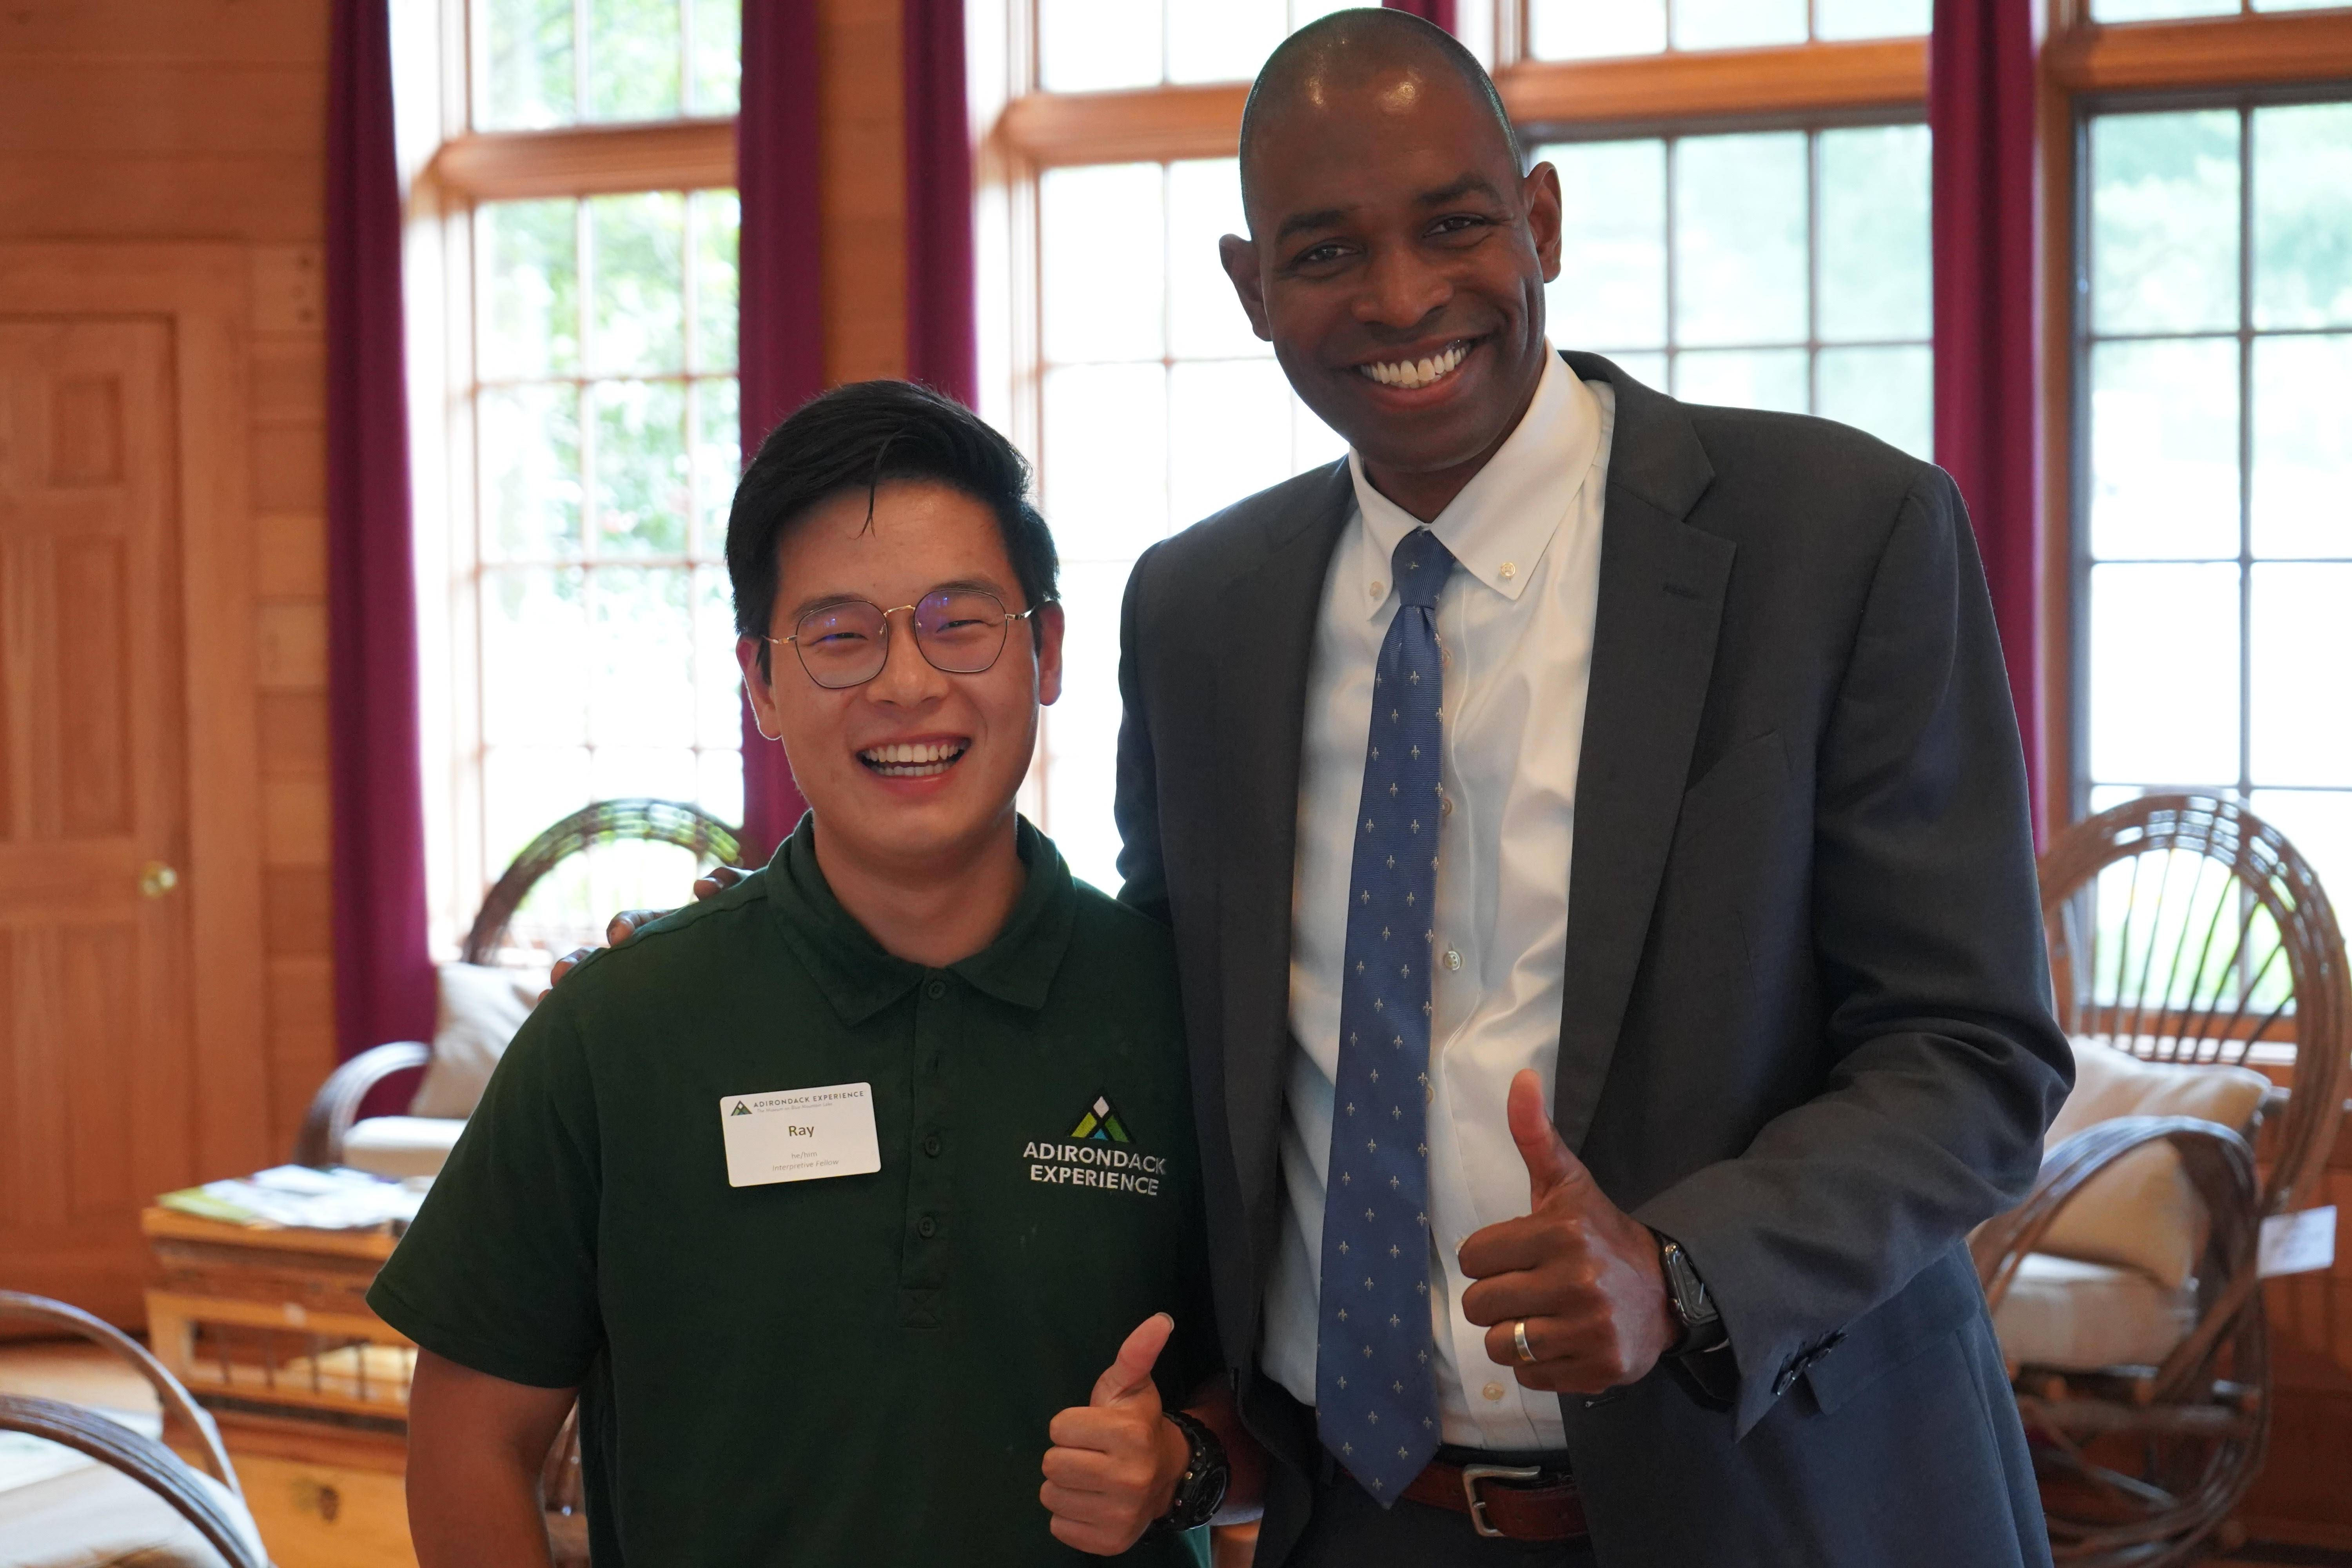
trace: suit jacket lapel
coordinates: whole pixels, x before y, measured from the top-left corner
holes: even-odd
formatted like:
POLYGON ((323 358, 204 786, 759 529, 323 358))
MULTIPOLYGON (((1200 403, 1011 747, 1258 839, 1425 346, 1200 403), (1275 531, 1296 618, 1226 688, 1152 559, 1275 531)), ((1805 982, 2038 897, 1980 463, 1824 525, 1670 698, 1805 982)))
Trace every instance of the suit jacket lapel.
POLYGON ((1220 628, 1216 670, 1218 886, 1226 1108, 1239 1188, 1250 1228, 1254 1263, 1262 1262, 1272 1244, 1270 1223, 1286 1065, 1296 836, 1305 704, 1326 573, 1353 499, 1344 461, 1307 503, 1268 525, 1266 552, 1234 574, 1213 610, 1220 628))
POLYGON ((1563 1009, 1554 1107, 1556 1127, 1571 1148, 1582 1146, 1612 1058, 1675 825, 1708 685, 1734 544, 1682 521, 1714 478, 1703 448, 1680 405, 1633 382, 1597 355, 1566 355, 1579 376, 1614 383, 1617 403, 1605 500, 1597 618, 1576 796, 1563 1009))

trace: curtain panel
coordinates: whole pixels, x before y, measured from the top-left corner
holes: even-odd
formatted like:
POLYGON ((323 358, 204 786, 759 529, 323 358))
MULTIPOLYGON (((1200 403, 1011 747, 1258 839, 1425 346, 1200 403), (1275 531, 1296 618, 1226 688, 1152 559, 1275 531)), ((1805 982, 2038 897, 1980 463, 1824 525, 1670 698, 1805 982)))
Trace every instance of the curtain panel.
MULTIPOLYGON (((746 463, 772 427, 824 386, 820 186, 820 68, 815 0, 752 0, 743 6, 741 103, 738 122, 738 183, 741 204, 740 352, 740 437, 746 463)), ((742 839, 746 860, 761 865, 806 810, 781 743, 761 738, 747 700, 742 714, 745 806, 742 839)))
POLYGON ((978 397, 974 263, 972 163, 962 0, 904 0, 902 41, 907 202, 907 375, 972 405, 978 397))
POLYGON ((1936 0, 1930 49, 1936 461, 1954 477, 1969 509, 1991 593, 2032 785, 2037 846, 2045 836, 2038 615, 2042 541, 2037 452, 2040 384, 2035 322, 2034 44, 2030 0, 1936 0))
POLYGON ((428 950, 419 726, 418 662, 404 373, 401 195, 395 157, 388 0, 333 0, 326 192, 329 626, 333 954, 337 1042, 344 1058, 385 1041, 431 1039, 436 1021, 435 974, 428 950))
POLYGON ((1430 22, 1450 33, 1455 32, 1456 0, 1382 0, 1383 7, 1405 11, 1430 22))

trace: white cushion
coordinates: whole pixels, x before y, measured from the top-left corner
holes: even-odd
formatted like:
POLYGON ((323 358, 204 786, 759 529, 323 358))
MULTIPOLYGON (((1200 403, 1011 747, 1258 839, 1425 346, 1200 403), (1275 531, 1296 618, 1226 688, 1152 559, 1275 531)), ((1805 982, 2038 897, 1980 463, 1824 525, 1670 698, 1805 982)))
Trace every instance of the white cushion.
MULTIPOLYGON (((2079 1191, 2040 1240, 2040 1250, 2058 1257, 2141 1270, 2169 1290, 2188 1283, 2205 1245, 2208 1220, 2175 1149, 2163 1142, 2146 1146, 2118 1160, 2079 1191)), ((2263 1074, 2248 1068, 2142 1061, 2094 1038, 2075 1038, 2076 1085, 2046 1135, 2045 1147, 2054 1148, 2067 1137, 2099 1122, 2127 1115, 2193 1117, 2242 1131, 2251 1121, 2272 1084, 2263 1074)))
POLYGON ((366 1119, 353 1125, 345 1138, 342 1164, 389 1179, 437 1175, 466 1123, 463 1119, 395 1116, 366 1119))
MULTIPOLYGON (((102 1568, 135 1563, 139 1568, 223 1568, 224 1559, 185 1519, 159 1496, 128 1476, 109 1467, 92 1465, 47 1481, 0 1493, 0 1568, 102 1568)), ((258 1531, 244 1503, 209 1476, 194 1475, 228 1515, 257 1561, 268 1561, 258 1531)))
POLYGON ((441 965, 437 971, 438 1014, 431 1057, 409 1110, 414 1117, 462 1119, 470 1115, 503 1053, 547 984, 545 973, 453 963, 441 965))
POLYGON ((2036 1253, 2026 1256, 1993 1318, 2005 1359, 2014 1364, 2031 1364, 2072 1371, 2094 1371, 2118 1365, 2157 1365, 2191 1331, 2197 1320, 2193 1290, 2166 1288, 2142 1272, 2036 1253))

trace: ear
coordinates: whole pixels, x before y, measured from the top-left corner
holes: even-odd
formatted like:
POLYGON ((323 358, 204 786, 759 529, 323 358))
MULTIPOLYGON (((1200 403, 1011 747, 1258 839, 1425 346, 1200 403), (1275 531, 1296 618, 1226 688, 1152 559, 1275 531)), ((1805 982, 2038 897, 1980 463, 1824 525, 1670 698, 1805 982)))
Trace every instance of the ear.
POLYGON ((740 635, 736 650, 745 689, 753 711, 756 726, 762 738, 773 741, 781 740, 782 726, 771 674, 761 673, 760 655, 763 647, 770 650, 770 672, 782 655, 761 638, 740 635))
POLYGON ((1527 205, 1528 222, 1545 282, 1557 279, 1561 265, 1563 199, 1557 172, 1549 163, 1539 163, 1529 172, 1523 184, 1523 196, 1527 205))
POLYGON ((1263 280, 1259 268, 1258 249, 1254 242, 1240 236, 1225 235, 1219 240, 1220 259, 1255 334, 1262 340, 1272 342, 1267 321, 1263 280))
POLYGON ((1042 706, 1055 703, 1063 690, 1063 655, 1066 632, 1066 617, 1063 605, 1057 602, 1050 602, 1039 607, 1034 618, 1038 627, 1036 652, 1038 700, 1042 706))

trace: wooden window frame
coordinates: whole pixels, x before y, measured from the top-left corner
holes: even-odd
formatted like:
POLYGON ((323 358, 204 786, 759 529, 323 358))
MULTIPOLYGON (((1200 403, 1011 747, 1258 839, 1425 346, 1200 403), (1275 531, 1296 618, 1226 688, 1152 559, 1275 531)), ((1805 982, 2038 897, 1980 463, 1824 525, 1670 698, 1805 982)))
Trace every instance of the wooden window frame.
MULTIPOLYGON (((1229 157, 1236 153, 1247 84, 1171 85, 1110 91, 1055 93, 1039 90, 1034 0, 980 0, 967 8, 973 60, 982 343, 982 411, 1032 454, 1042 451, 1042 372, 1038 181, 1049 168, 1229 157)), ((1524 58, 1525 0, 1465 0, 1463 35, 1494 44, 1493 74, 1515 123, 1527 142, 1592 139, 1601 132, 1630 137, 1784 127, 1807 129, 1925 120, 1928 61, 1925 38, 1839 42, 1568 62, 1524 58)), ((1023 808, 1041 816, 1051 808, 1045 792, 1046 747, 1043 747, 1023 797, 1023 808)))
MULTIPOLYGON (((2191 93, 2233 95, 2352 87, 2352 10, 2254 13, 2173 21, 2101 25, 2089 20, 2089 0, 2040 0, 2037 84, 2038 276, 2043 395, 2041 460, 2044 535, 2040 684, 2044 819, 2062 824, 2077 816, 2082 770, 2076 563, 2083 419, 2075 387, 2078 142, 2088 116, 2119 100, 2191 93)), ((1574 61, 1541 61, 1526 57, 1526 0, 1492 0, 1493 76, 1528 142, 1885 121, 1926 117, 1928 64, 1926 38, 1845 41, 1574 61)), ((1011 281, 1035 280, 1034 181, 1044 169, 1080 164, 1234 155, 1245 83, 1066 94, 1037 93, 1026 4, 1006 0, 1008 53, 1022 63, 982 142, 983 182, 1000 187, 1011 281)), ((1015 395, 1001 414, 1025 445, 1035 437, 1034 297, 1013 312, 1007 348, 1015 395)))
POLYGON ((542 130, 473 131, 472 22, 468 0, 440 0, 428 23, 433 37, 411 41, 410 58, 421 68, 428 60, 437 85, 437 137, 408 184, 406 290, 412 468, 419 605, 420 725, 425 749, 429 931, 436 959, 453 958, 480 896, 467 869, 485 866, 480 694, 479 481, 474 416, 475 213, 491 202, 729 188, 737 183, 736 118, 705 116, 641 123, 588 122, 542 130))
POLYGON ((2352 9, 2288 13, 2252 12, 2174 21, 2103 24, 2090 21, 2090 0, 2046 0, 2038 79, 2039 274, 2042 390, 2042 502, 2044 521, 2040 686, 2044 820, 2055 826, 2079 818, 2087 796, 2086 645, 2081 608, 2087 584, 2087 410, 2079 380, 2087 214, 2077 183, 2091 118, 2120 107, 2292 99, 2317 91, 2352 98, 2352 9))

